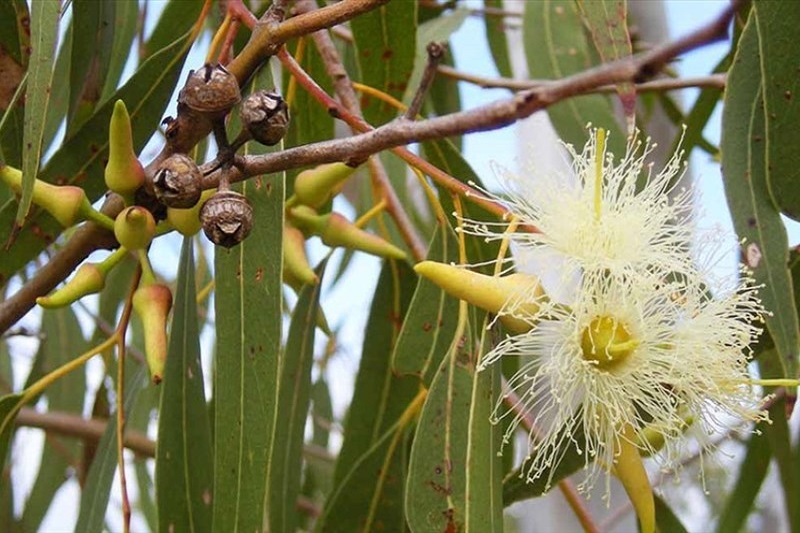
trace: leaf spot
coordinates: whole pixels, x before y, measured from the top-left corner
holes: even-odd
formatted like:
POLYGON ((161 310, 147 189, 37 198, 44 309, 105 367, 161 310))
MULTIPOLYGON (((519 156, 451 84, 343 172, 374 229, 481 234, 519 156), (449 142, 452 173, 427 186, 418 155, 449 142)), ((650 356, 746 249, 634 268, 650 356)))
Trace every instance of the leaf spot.
POLYGON ((762 258, 762 252, 756 243, 751 243, 747 245, 745 253, 745 259, 746 263, 750 268, 754 269, 758 267, 762 258))

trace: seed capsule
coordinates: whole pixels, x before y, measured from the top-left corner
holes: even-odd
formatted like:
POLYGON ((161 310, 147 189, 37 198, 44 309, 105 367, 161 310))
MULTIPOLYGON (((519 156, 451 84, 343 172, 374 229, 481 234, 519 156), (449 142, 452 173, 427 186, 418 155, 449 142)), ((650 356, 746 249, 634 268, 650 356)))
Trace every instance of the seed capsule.
POLYGON ((219 118, 224 116, 241 98, 240 90, 236 78, 221 65, 206 64, 200 69, 191 72, 184 87, 180 92, 178 99, 179 104, 184 105, 199 113, 207 115, 211 118, 219 118))
POLYGON ((200 182, 202 175, 196 163, 190 158, 183 154, 173 154, 161 163, 160 167, 154 177, 153 184, 156 197, 162 203, 168 207, 185 209, 194 206, 198 201, 202 192, 200 182))
POLYGON ((253 223, 253 210, 246 198, 240 193, 229 190, 221 190, 216 193, 205 203, 200 212, 200 217, 205 235, 215 244, 229 248, 238 244, 246 238, 252 229, 253 223))
POLYGON ((284 100, 278 93, 273 91, 260 90, 252 93, 245 99, 241 107, 240 114, 243 123, 253 138, 260 143, 271 146, 276 144, 285 136, 289 123, 289 115, 288 106, 284 100))

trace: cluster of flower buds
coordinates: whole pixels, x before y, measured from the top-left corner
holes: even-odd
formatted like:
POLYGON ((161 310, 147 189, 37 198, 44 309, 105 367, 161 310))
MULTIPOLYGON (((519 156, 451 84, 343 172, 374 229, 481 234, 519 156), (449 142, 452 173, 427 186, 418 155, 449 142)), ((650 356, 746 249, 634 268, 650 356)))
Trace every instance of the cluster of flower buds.
POLYGON ((406 258, 405 252, 387 241, 362 229, 337 212, 320 212, 342 188, 346 180, 357 170, 340 162, 322 165, 302 172, 297 177, 294 184, 294 194, 287 201, 287 219, 284 229, 283 243, 284 249, 284 281, 295 289, 304 284, 316 283, 317 278, 309 264, 305 252, 305 239, 314 235, 319 236, 323 243, 332 247, 343 247, 368 253, 381 257, 401 260, 406 258))

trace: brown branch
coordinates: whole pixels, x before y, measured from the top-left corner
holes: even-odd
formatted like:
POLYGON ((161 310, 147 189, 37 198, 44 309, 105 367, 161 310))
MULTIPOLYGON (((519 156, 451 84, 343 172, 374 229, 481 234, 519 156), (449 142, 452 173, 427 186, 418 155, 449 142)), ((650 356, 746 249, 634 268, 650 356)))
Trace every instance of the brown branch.
MULTIPOLYGON (((61 412, 55 412, 41 413, 32 408, 24 407, 19 411, 15 421, 17 426, 32 427, 66 436, 95 441, 99 441, 106 430, 107 422, 96 419, 86 419, 79 415, 61 412)), ((124 446, 140 456, 149 457, 155 457, 155 442, 149 439, 145 434, 131 430, 125 430, 124 446)))
MULTIPOLYGON (((379 188, 386 203, 386 211, 393 219, 404 241, 411 251, 416 261, 422 260, 426 254, 426 246, 416 232, 413 225, 395 192, 388 177, 384 166, 379 158, 372 158, 369 165, 370 171, 379 188)), ((327 31, 318 31, 311 34, 325 65, 327 72, 333 81, 335 89, 347 111, 364 123, 359 102, 354 92, 350 78, 327 31)), ((296 3, 295 8, 299 10, 308 10, 314 8, 314 2, 301 0, 296 3)), ((285 58, 288 54, 284 49, 281 57, 285 58)), ((356 125, 352 124, 353 131, 358 131, 356 125)))
MULTIPOLYGON (((516 91, 529 90, 552 82, 555 80, 521 80, 506 78, 491 78, 467 73, 446 65, 441 65, 437 68, 439 74, 455 80, 468 82, 484 88, 501 88, 516 91)), ((667 91, 687 88, 708 87, 724 89, 728 77, 724 72, 705 76, 686 78, 666 78, 635 84, 636 92, 659 91, 667 91)), ((613 85, 603 85, 586 92, 589 93, 612 93, 618 89, 613 85)))

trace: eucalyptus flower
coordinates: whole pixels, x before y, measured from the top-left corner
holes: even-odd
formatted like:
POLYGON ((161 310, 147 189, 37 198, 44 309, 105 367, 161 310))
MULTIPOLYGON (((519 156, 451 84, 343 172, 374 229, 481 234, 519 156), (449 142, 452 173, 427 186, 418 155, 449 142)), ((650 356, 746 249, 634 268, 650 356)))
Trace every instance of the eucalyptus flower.
POLYGON ((523 356, 522 368, 510 379, 508 393, 497 402, 492 421, 511 417, 504 439, 508 443, 524 418, 530 422, 529 447, 524 469, 529 482, 546 475, 548 483, 568 447, 584 455, 587 475, 582 488, 589 490, 600 472, 613 468, 622 438, 669 467, 674 465, 688 421, 693 420, 710 433, 727 427, 730 414, 737 420, 756 421, 767 419, 756 394, 749 385, 747 366, 751 342, 759 335, 762 307, 755 290, 746 277, 726 295, 715 298, 696 280, 673 281, 666 276, 649 273, 624 279, 608 275, 586 276, 571 305, 546 302, 540 308, 537 325, 525 333, 506 338, 484 357, 479 368, 484 368, 503 357, 523 356), (667 445, 661 454, 651 438, 655 433, 667 445))
POLYGON ((570 144, 563 144, 571 158, 572 174, 529 168, 524 177, 497 167, 504 191, 500 194, 486 193, 508 209, 519 222, 519 229, 508 234, 506 222, 490 223, 466 220, 464 224, 464 232, 492 239, 508 238, 515 247, 518 262, 525 262, 530 254, 543 250, 554 253, 566 263, 560 279, 570 282, 584 270, 604 270, 616 275, 636 275, 647 269, 680 272, 687 267, 686 257, 691 249, 693 230, 690 190, 678 185, 685 168, 681 152, 674 153, 659 172, 654 173, 652 164, 647 161, 655 145, 634 135, 629 139, 626 154, 619 161, 606 151, 604 130, 590 130, 590 138, 580 154, 570 144), (528 231, 533 226, 538 232, 528 231), (529 178, 535 172, 536 180, 529 178))

